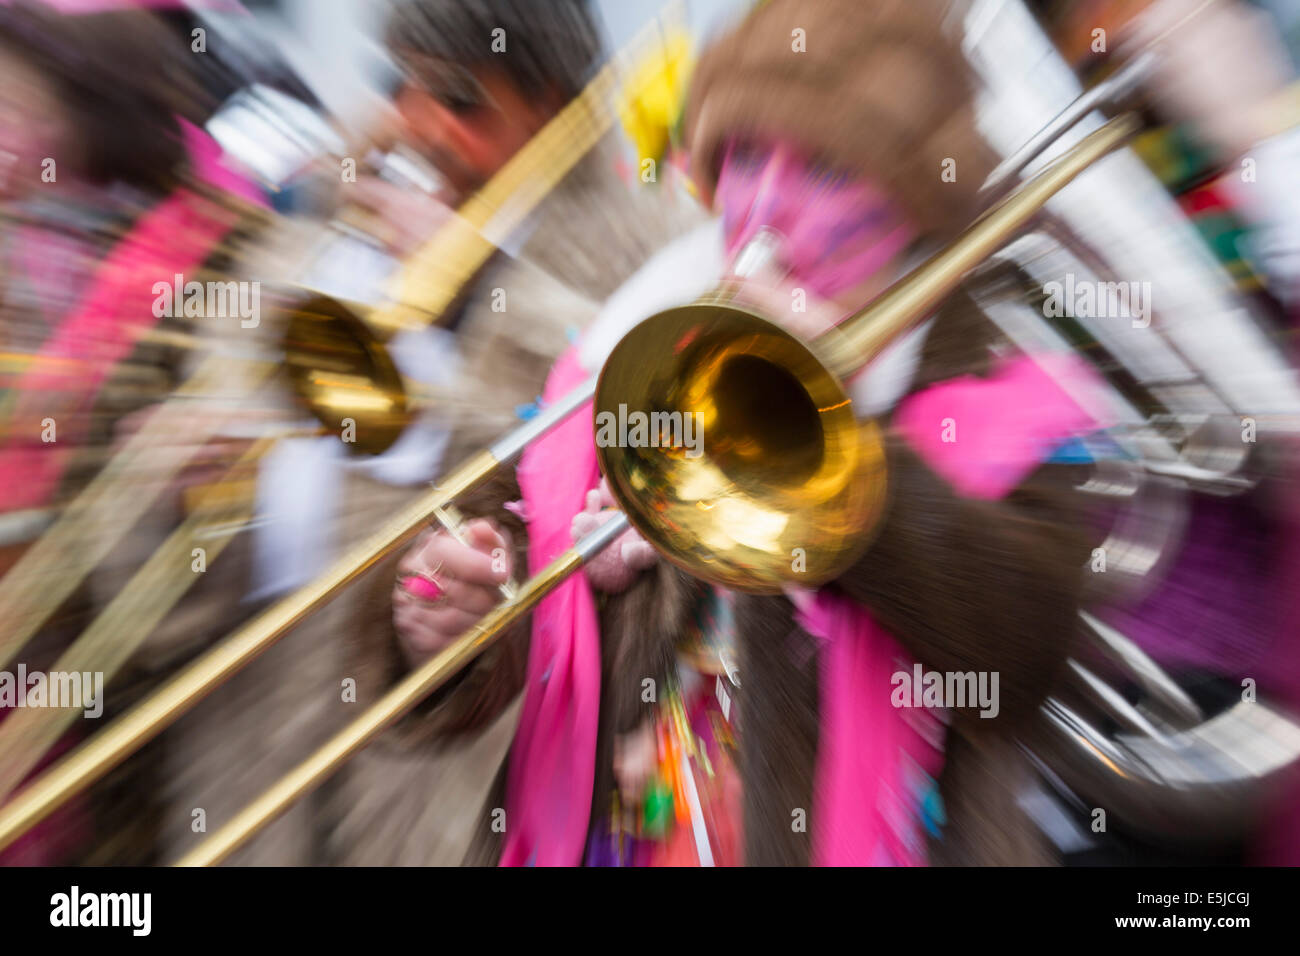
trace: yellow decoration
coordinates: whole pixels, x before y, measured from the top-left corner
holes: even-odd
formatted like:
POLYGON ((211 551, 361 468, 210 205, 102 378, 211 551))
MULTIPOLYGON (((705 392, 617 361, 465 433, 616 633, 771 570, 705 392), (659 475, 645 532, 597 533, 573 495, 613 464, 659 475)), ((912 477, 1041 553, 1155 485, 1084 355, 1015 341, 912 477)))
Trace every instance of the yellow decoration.
POLYGON ((658 49, 639 62, 629 75, 622 87, 618 109, 623 129, 636 148, 641 159, 661 160, 667 149, 673 129, 679 122, 684 105, 688 81, 695 61, 691 40, 685 32, 675 31, 667 36, 658 49))

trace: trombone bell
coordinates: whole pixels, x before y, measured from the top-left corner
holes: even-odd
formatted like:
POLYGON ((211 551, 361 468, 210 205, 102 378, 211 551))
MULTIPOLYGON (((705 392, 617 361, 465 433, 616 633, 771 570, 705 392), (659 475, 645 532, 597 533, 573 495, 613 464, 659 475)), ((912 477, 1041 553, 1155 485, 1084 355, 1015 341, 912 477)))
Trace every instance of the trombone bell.
POLYGON ((870 530, 883 512, 886 489, 884 453, 880 431, 872 422, 859 422, 844 387, 807 345, 774 323, 728 302, 708 299, 657 314, 634 328, 613 350, 600 375, 594 402, 598 459, 612 493, 634 526, 663 556, 691 574, 736 590, 758 593, 778 592, 784 584, 815 586, 841 574, 867 549, 870 530))
POLYGON ((1123 114, 1096 130, 989 210, 954 240, 859 312, 806 346, 777 325, 737 307, 722 294, 658 314, 634 328, 615 348, 602 371, 595 396, 598 457, 612 494, 638 531, 668 559, 695 576, 739 591, 778 592, 786 584, 814 587, 834 579, 867 549, 886 496, 883 442, 875 425, 858 422, 839 377, 869 364, 893 340, 923 320, 966 276, 1024 226, 1054 194, 1099 159, 1123 145, 1141 126, 1133 114, 1123 114), (702 450, 664 447, 652 416, 646 436, 602 431, 602 418, 689 414, 702 433, 702 450))
POLYGON ((286 370, 294 390, 323 427, 344 439, 348 448, 366 454, 377 455, 389 449, 412 419, 411 404, 400 375, 378 334, 351 308, 336 299, 322 294, 313 294, 291 305, 284 342, 286 370))

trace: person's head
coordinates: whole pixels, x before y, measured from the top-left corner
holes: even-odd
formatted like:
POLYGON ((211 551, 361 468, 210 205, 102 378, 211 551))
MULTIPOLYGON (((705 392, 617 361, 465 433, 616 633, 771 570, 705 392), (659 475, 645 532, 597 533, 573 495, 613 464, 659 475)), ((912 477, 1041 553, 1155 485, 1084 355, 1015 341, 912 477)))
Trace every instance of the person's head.
POLYGON ((17 196, 52 181, 41 177, 48 159, 54 160, 55 182, 80 182, 98 186, 119 182, 150 190, 163 189, 179 174, 186 156, 177 117, 191 115, 197 90, 188 80, 178 43, 147 11, 129 10, 66 16, 38 3, 21 2, 0 5, 0 196, 17 196))
POLYGON ((481 186, 556 113, 581 90, 601 52, 599 35, 585 0, 397 0, 389 19, 385 41, 405 76, 394 100, 412 140, 462 197, 481 186))
POLYGON ((946 20, 946 0, 826 0, 810 5, 791 0, 768 0, 703 55, 693 77, 684 129, 695 181, 724 218, 729 253, 734 254, 762 227, 779 232, 790 277, 816 295, 850 308, 861 306, 914 240, 945 241, 970 222, 978 211, 978 191, 995 159, 976 131, 970 71, 946 20))
POLYGON ((905 210, 885 189, 871 181, 813 155, 799 145, 780 140, 739 137, 728 142, 718 174, 715 203, 722 212, 728 262, 763 230, 779 237, 781 266, 812 295, 831 301, 854 295, 860 283, 882 271, 906 249, 918 232, 905 210))

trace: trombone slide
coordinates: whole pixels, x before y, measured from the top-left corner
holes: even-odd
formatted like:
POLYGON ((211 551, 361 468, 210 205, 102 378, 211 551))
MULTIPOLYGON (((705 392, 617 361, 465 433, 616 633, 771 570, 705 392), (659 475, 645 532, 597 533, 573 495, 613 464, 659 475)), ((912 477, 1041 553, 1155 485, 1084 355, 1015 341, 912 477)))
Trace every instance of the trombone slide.
POLYGON ((180 866, 205 866, 219 864, 342 765, 376 735, 392 724, 492 645, 502 634, 556 587, 629 528, 626 516, 619 512, 559 556, 521 586, 515 598, 499 605, 456 641, 406 677, 379 700, 233 818, 173 865, 180 866))
POLYGON ((378 531, 340 556, 321 577, 288 595, 208 651, 114 723, 54 765, 0 809, 0 850, 63 804, 76 792, 97 780, 197 704, 206 695, 261 654, 353 580, 417 534, 432 515, 489 478, 499 467, 515 459, 527 445, 590 401, 595 385, 593 378, 458 467, 443 482, 402 509, 378 531))

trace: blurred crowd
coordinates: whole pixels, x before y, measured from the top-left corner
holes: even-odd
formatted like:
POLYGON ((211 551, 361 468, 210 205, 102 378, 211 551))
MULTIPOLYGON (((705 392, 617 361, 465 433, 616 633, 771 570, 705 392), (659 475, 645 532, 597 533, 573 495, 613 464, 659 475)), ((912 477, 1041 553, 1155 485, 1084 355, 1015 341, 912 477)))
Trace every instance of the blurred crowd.
MULTIPOLYGON (((857 492, 879 502, 850 562, 814 587, 791 579, 761 595, 706 579, 666 545, 684 535, 630 529, 229 857, 237 865, 1007 865, 1300 864, 1300 85, 1300 4, 1291 0, 796 0, 619 4, 582 0, 384 0, 364 41, 376 95, 330 108, 328 52, 284 44, 293 16, 341 17, 345 6, 220 0, 0 0, 0 808, 207 654, 229 634, 324 574, 459 463, 534 420, 599 371, 636 322, 716 291, 806 340, 855 315, 1069 147, 1123 113, 1138 127, 1118 152, 1098 162, 844 384, 877 462, 857 492), (637 31, 611 31, 644 5, 637 31)), ((515 587, 627 504, 602 472, 593 418, 584 407, 344 586, 327 603, 0 846, 5 865, 163 864, 190 852, 317 748, 476 625, 515 587)), ((719 413, 804 439, 820 430, 775 386, 719 413)), ((750 475, 799 473, 774 440, 738 450, 703 432, 704 454, 758 456, 750 475)), ((769 535, 765 514, 691 546, 724 550, 769 535)))

